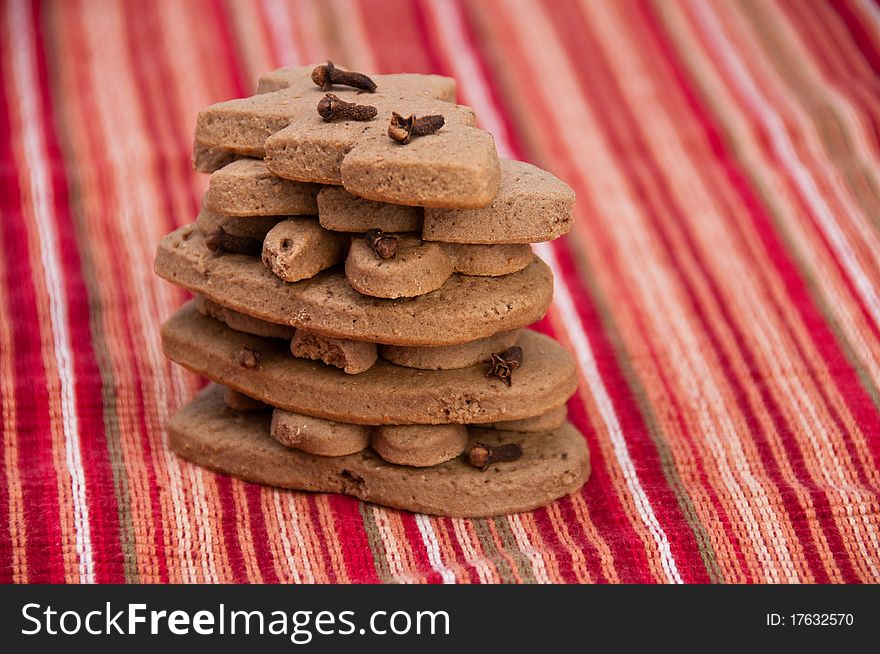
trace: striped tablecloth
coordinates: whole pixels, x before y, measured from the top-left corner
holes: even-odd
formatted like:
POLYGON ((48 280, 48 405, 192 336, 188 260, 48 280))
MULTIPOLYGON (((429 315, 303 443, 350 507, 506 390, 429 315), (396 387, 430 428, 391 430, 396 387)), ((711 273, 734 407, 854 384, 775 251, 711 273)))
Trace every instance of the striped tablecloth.
POLYGON ((623 1, 262 1, 204 0, 126 3, 77 0, 38 3, 0 2, 0 437, 0 581, 31 582, 880 582, 880 32, 880 9, 869 0, 623 1), (282 65, 329 59, 374 72, 435 72, 458 77, 461 101, 474 107, 504 156, 533 161, 567 180, 577 190, 577 227, 569 237, 537 249, 556 274, 556 300, 539 328, 556 337, 577 356, 581 385, 568 410, 592 449, 594 471, 583 491, 534 513, 484 520, 439 519, 387 510, 342 497, 274 491, 204 471, 179 460, 165 449, 167 418, 201 383, 162 358, 158 326, 185 297, 151 272, 153 251, 162 234, 194 219, 206 181, 190 169, 191 135, 197 110, 214 101, 250 94, 260 73, 282 65))

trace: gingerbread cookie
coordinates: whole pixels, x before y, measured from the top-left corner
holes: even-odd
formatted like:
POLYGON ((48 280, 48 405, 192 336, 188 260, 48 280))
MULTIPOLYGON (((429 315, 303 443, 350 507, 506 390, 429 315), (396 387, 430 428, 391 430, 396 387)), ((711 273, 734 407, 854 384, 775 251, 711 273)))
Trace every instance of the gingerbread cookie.
POLYGON ((373 428, 371 439, 371 446, 386 462, 417 467, 427 467, 434 466, 459 456, 464 450, 468 441, 468 430, 464 425, 454 424, 444 425, 386 425, 373 428))
POLYGON ((412 234, 375 234, 371 232, 363 238, 353 238, 345 266, 346 276, 353 287, 363 294, 383 298, 402 298, 423 295, 442 287, 453 273, 483 276, 502 276, 524 269, 534 259, 529 245, 467 245, 427 242, 412 234))
POLYGON ((365 238, 353 238, 345 264, 346 277, 353 288, 366 295, 383 298, 398 298, 419 296, 440 288, 454 272, 453 260, 448 256, 440 244, 423 242, 420 238, 404 234, 389 237, 396 240, 395 251, 389 258, 381 258, 365 238))
POLYGON ((517 343, 524 353, 523 363, 513 371, 509 386, 499 377, 487 376, 487 364, 458 369, 427 372, 395 365, 383 360, 357 376, 322 364, 291 357, 286 343, 233 331, 220 322, 201 315, 190 302, 171 316, 162 327, 162 348, 167 357, 195 373, 279 408, 333 420, 358 424, 478 424, 535 417, 563 405, 576 389, 576 372, 572 356, 552 339, 529 330, 523 331, 517 343))
POLYGON ((194 295, 194 305, 201 314, 215 319, 224 323, 233 330, 267 338, 292 339, 296 330, 292 327, 268 322, 228 308, 221 305, 200 295, 194 295))
POLYGON ((196 218, 196 225, 204 235, 210 235, 216 233, 218 229, 222 229, 225 233, 257 241, 263 241, 270 230, 285 218, 284 216, 269 216, 237 217, 220 214, 203 207, 196 218))
POLYGON ((326 364, 339 368, 349 374, 358 374, 369 370, 377 360, 377 348, 375 344, 361 341, 333 338, 298 329, 291 342, 291 352, 296 357, 322 361, 326 364))
POLYGON ((317 197, 318 214, 321 225, 327 229, 343 232, 366 232, 375 229, 385 232, 422 232, 422 208, 367 200, 351 194, 343 188, 329 186, 321 188, 317 197))
POLYGON ((357 374, 371 368, 377 358, 377 346, 372 343, 327 337, 303 330, 267 322, 230 309, 196 294, 194 298, 194 305, 201 314, 223 322, 233 330, 262 337, 288 339, 291 341, 291 354, 296 357, 314 360, 320 360, 329 365, 342 369, 349 374, 357 374))
POLYGON ((530 264, 534 256, 529 244, 492 245, 443 243, 443 249, 452 260, 455 271, 461 274, 483 276, 500 276, 510 274, 523 269, 530 264))
POLYGON ((230 388, 223 387, 223 395, 224 403, 231 409, 244 412, 264 410, 271 408, 263 402, 256 400, 230 388))
POLYGON ((521 244, 553 240, 568 232, 572 223, 574 192, 569 186, 551 174, 525 162, 501 160, 501 188, 490 205, 480 209, 424 208, 366 201, 340 188, 321 189, 318 200, 319 221, 328 229, 349 232, 366 232, 372 228, 388 232, 403 231, 420 231, 425 240, 455 243, 484 244, 521 244))
POLYGON ((495 429, 525 433, 537 433, 554 430, 563 424, 567 418, 567 407, 563 405, 544 414, 530 418, 515 420, 504 421, 493 423, 489 426, 495 429))
POLYGON ((229 164, 239 158, 238 154, 218 148, 203 145, 196 141, 194 141, 193 150, 192 162, 194 169, 198 172, 210 174, 229 164))
POLYGON ((309 217, 292 217, 277 223, 265 236, 262 248, 262 259, 265 265, 279 277, 288 282, 294 282, 313 277, 317 273, 338 263, 344 255, 349 241, 345 236, 322 228, 316 219, 309 217))
POLYGON ((523 455, 516 461, 497 464, 482 472, 459 457, 432 468, 413 468, 386 463, 368 448, 351 455, 339 457, 321 457, 283 446, 269 435, 271 417, 267 412, 237 413, 224 406, 219 387, 209 386, 173 416, 169 424, 169 445, 178 455, 199 465, 257 483, 307 491, 343 493, 394 508, 451 517, 485 517, 527 511, 547 504, 581 487, 590 475, 589 454, 582 435, 568 423, 549 433, 526 435, 506 432, 469 428, 470 441, 488 445, 519 444, 523 455))
POLYGON ((393 301, 364 296, 353 289, 341 271, 329 270, 296 284, 284 283, 255 258, 236 254, 213 257, 206 247, 204 237, 190 225, 168 234, 159 244, 154 265, 156 273, 167 280, 232 309, 270 322, 298 327, 328 336, 395 345, 428 346, 460 344, 531 324, 544 316, 552 297, 552 272, 537 256, 523 271, 497 278, 454 275, 437 291, 411 299, 393 301))
POLYGON ((344 370, 350 374, 357 374, 371 368, 377 358, 377 351, 386 360, 400 366, 428 370, 435 370, 463 368, 490 361, 491 353, 503 351, 515 344, 520 332, 516 330, 505 332, 459 345, 431 347, 412 347, 385 345, 378 347, 373 343, 328 337, 303 330, 267 322, 227 308, 196 294, 194 298, 194 305, 201 314, 223 322, 233 330, 258 336, 274 338, 291 339, 291 352, 296 357, 322 361, 327 364, 344 370))
POLYGON ((489 361, 493 352, 501 352, 514 345, 519 338, 520 330, 513 330, 458 345, 431 347, 404 347, 389 345, 380 346, 379 353, 382 358, 397 365, 424 370, 443 370, 465 368, 489 361))
POLYGON ((502 160, 501 165, 501 185, 498 193, 489 206, 478 209, 452 209, 446 208, 426 209, 424 213, 423 239, 455 243, 495 244, 502 243, 527 243, 553 240, 567 233, 571 227, 575 194, 569 186, 551 174, 525 162, 502 160))
POLYGON ((343 456, 359 452, 369 445, 371 429, 367 426, 336 422, 320 418, 295 413, 276 408, 273 412, 270 428, 270 433, 273 438, 286 447, 297 449, 311 454, 330 457, 343 456))
POLYGON ((320 187, 315 184, 304 183, 281 178, 270 172, 263 160, 242 158, 225 165, 211 175, 208 188, 203 199, 203 206, 213 212, 230 216, 273 216, 318 215, 317 196, 320 187))
POLYGON ((425 206, 474 208, 488 205, 499 191, 500 168, 492 136, 476 127, 472 109, 411 92, 413 88, 432 88, 434 80, 376 77, 377 91, 368 94, 342 86, 333 88, 333 103, 344 108, 346 102, 375 107, 375 118, 364 121, 350 119, 346 113, 318 115, 318 103, 326 98, 323 90, 310 83, 312 75, 301 69, 286 72, 287 87, 246 98, 218 103, 200 112, 194 137, 200 146, 234 152, 244 156, 265 157, 269 169, 279 176, 300 181, 342 185, 356 195, 378 201, 425 206), (409 116, 443 116, 444 126, 435 133, 415 139, 403 146, 388 137, 388 131, 393 112, 409 116))

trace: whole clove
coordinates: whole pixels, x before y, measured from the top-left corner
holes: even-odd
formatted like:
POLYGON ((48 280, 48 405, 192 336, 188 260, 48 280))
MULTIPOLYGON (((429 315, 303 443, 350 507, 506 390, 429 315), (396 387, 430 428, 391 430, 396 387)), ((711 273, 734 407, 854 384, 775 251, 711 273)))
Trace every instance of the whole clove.
POLYGON ((382 260, 393 258, 396 254, 399 237, 393 234, 387 234, 378 229, 373 229, 366 233, 365 237, 369 245, 377 257, 382 260))
POLYGON ((334 94, 330 93, 326 93, 324 97, 320 100, 317 106, 317 111, 326 123, 338 119, 352 120, 359 121, 369 121, 376 117, 378 110, 376 107, 369 105, 362 105, 351 102, 346 102, 334 94))
POLYGON ((430 115, 419 117, 411 115, 405 117, 393 111, 388 131, 388 136, 392 139, 402 144, 409 143, 413 137, 423 136, 435 133, 445 125, 445 118, 441 115, 430 115))
POLYGON ((491 355, 490 366, 486 373, 487 378, 494 376, 502 381, 508 386, 512 385, 512 375, 513 371, 520 367, 523 361, 523 351, 521 347, 517 346, 513 346, 500 353, 494 353, 491 355))
POLYGON ((225 231, 221 226, 206 235, 205 240, 205 245, 215 256, 227 252, 251 255, 261 255, 263 243, 258 239, 231 234, 225 231))
POLYGON ((261 355, 259 351, 248 347, 242 347, 238 355, 238 362, 241 367, 246 369, 253 370, 258 368, 260 363, 261 355))
POLYGON ((468 463, 473 466, 478 468, 483 471, 493 464, 498 463, 515 461, 522 457, 523 451, 520 445, 515 443, 506 444, 493 447, 477 441, 468 453, 468 463))
POLYGON ((336 68, 332 62, 328 60, 326 65, 320 65, 313 69, 311 77, 313 82, 325 92, 329 90, 335 84, 348 86, 372 93, 376 90, 377 86, 375 82, 367 75, 360 73, 343 70, 336 68))

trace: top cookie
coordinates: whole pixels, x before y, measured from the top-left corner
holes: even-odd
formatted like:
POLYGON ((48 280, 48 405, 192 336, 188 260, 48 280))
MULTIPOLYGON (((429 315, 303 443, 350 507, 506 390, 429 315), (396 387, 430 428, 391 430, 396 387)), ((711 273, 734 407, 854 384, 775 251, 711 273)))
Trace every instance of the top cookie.
POLYGON ((261 160, 243 158, 234 161, 217 170, 211 176, 208 189, 205 194, 203 203, 206 208, 217 213, 229 216, 316 215, 317 211, 316 197, 320 186, 283 179, 272 174, 261 160))
POLYGON ((472 109, 450 103, 455 83, 442 77, 415 75, 379 75, 372 77, 378 87, 373 94, 342 86, 333 86, 332 91, 340 100, 376 107, 378 116, 366 121, 335 119, 327 123, 316 110, 325 93, 311 81, 311 66, 281 69, 262 77, 256 96, 214 104, 199 113, 195 134, 197 148, 222 150, 240 155, 265 158, 269 169, 280 177, 305 182, 342 185, 353 194, 373 200, 418 206, 453 208, 480 208, 491 203, 500 187, 500 167, 492 136, 476 127, 472 109), (433 134, 419 137, 402 146, 387 135, 393 111, 405 116, 441 115, 445 125, 433 134))

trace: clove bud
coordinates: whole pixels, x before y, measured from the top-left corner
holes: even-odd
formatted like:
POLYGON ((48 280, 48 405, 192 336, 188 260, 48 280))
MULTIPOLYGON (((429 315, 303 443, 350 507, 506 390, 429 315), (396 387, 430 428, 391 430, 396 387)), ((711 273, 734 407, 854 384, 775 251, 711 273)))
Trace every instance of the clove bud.
POLYGON ((317 112, 323 118, 325 122, 330 122, 336 119, 343 119, 359 121, 368 121, 374 119, 378 112, 376 107, 368 105, 361 105, 351 102, 346 102, 334 94, 330 93, 326 93, 324 97, 320 100, 317 106, 317 112))
POLYGON ((411 138, 435 133, 437 131, 445 125, 445 118, 441 115, 431 115, 419 117, 412 115, 405 117, 393 111, 388 131, 388 136, 392 139, 402 144, 410 143, 411 138))
POLYGON ((493 376, 501 380, 508 386, 512 386, 511 373, 523 364, 523 351, 521 347, 517 346, 513 346, 500 353, 494 353, 491 355, 490 366, 485 375, 488 378, 493 376))
POLYGON ((206 235, 205 240, 205 245, 215 256, 227 252, 251 255, 261 255, 263 244, 259 239, 249 237, 239 236, 226 232, 221 226, 206 235))
POLYGON ((468 457, 468 463, 473 466, 479 468, 484 472, 490 466, 495 463, 516 461, 523 456, 523 450, 519 444, 513 443, 501 445, 494 447, 478 442, 476 442, 469 452, 468 457))
POLYGON ((393 258, 396 254, 399 236, 392 234, 387 234, 378 229, 373 229, 366 233, 365 238, 377 257, 383 260, 393 258))
POLYGON ((313 69, 311 77, 313 82, 325 92, 329 90, 333 84, 349 86, 363 90, 371 93, 375 91, 377 87, 376 83, 368 76, 360 73, 337 69, 332 62, 328 61, 326 65, 320 65, 313 69))
POLYGON ((260 351, 247 347, 242 347, 238 355, 238 362, 240 366, 246 369, 253 370, 259 367, 261 356, 260 351))

